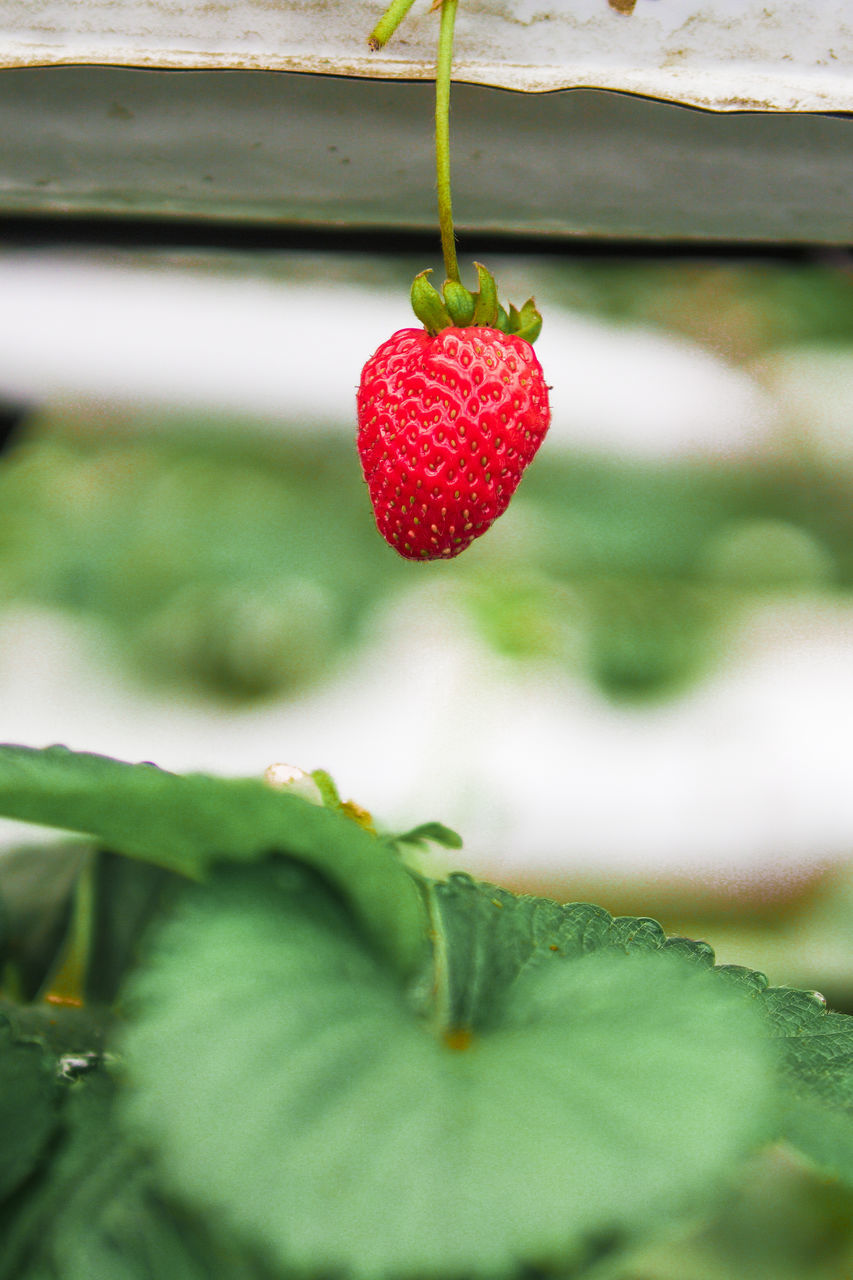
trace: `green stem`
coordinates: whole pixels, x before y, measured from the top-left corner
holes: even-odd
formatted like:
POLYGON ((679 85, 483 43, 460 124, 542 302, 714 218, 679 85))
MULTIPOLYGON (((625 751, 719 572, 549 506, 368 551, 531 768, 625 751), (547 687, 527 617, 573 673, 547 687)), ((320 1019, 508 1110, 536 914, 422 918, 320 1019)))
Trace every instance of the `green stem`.
POLYGON ((51 1003, 81 1005, 85 1002, 85 989, 94 927, 96 862, 94 857, 89 857, 82 868, 74 890, 69 928, 60 953, 57 964, 50 977, 47 993, 42 993, 42 998, 51 1003))
POLYGON ((367 40, 371 49, 375 51, 382 47, 391 37, 412 6, 415 0, 393 0, 367 40))
POLYGON ((454 27, 458 0, 442 0, 435 92, 435 144, 439 221, 446 276, 448 280, 459 282, 460 278, 456 251, 451 198, 449 116, 454 27))

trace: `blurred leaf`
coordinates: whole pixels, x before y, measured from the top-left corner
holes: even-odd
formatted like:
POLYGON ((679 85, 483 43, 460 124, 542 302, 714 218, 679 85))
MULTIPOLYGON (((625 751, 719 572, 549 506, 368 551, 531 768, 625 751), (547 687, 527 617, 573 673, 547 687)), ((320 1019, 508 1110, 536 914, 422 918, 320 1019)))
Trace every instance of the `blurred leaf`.
POLYGON ((831 580, 833 573, 832 562, 826 550, 813 535, 787 521, 754 518, 723 527, 718 534, 710 539, 703 554, 703 571, 711 579, 743 589, 777 591, 781 589, 791 592, 801 588, 816 588, 831 580))
POLYGON ((199 682, 203 688, 222 698, 242 701, 296 690, 327 671, 342 634, 337 599, 331 591, 312 579, 293 576, 266 584, 194 583, 176 592, 142 622, 135 641, 144 671, 161 679, 170 674, 184 683, 199 682))
POLYGON ((107 852, 100 852, 96 863, 94 881, 94 910, 86 980, 86 998, 97 1005, 111 1006, 117 998, 125 976, 137 961, 141 940, 149 923, 162 908, 170 893, 181 880, 174 873, 163 868, 107 852))
MULTIPOLYGON (((783 1135, 794 1148, 810 1158, 819 1169, 842 1179, 847 1187, 853 1189, 853 1116, 849 1107, 845 1107, 805 1095, 805 1091, 796 1090, 784 1113, 783 1135)), ((853 1070, 848 1066, 847 1075, 853 1074, 853 1070)))
POLYGON ((168 886, 178 878, 168 870, 101 851, 89 842, 78 840, 4 851, 0 857, 0 968, 18 988, 5 991, 8 996, 26 1003, 45 991, 69 942, 72 902, 83 870, 91 875, 94 900, 93 917, 89 923, 85 992, 86 999, 101 1007, 113 1003, 126 970, 133 964, 139 939, 168 886))
POLYGON ((383 556, 354 454, 320 432, 307 440, 257 439, 257 426, 238 422, 218 434, 173 415, 170 430, 131 415, 132 421, 45 420, 32 422, 29 435, 0 466, 0 500, 6 517, 0 536, 0 576, 7 594, 91 615, 112 628, 128 656, 146 676, 170 683, 180 681, 214 696, 246 700, 290 691, 326 672, 343 646, 351 642, 367 606, 385 594, 403 568, 383 556))
POLYGON ((0 990, 4 968, 8 979, 17 983, 18 989, 10 994, 25 1001, 35 998, 53 964, 69 924, 70 905, 76 881, 82 867, 93 855, 92 846, 82 841, 58 841, 51 845, 34 845, 0 852, 0 990))
POLYGON ((685 588, 677 583, 613 582, 606 579, 591 593, 592 601, 588 643, 587 670, 608 696, 622 700, 662 696, 683 687, 710 664, 717 651, 713 629, 718 620, 712 600, 705 594, 685 588))
POLYGON ((111 850, 189 876, 202 876, 218 860, 258 860, 273 852, 285 853, 317 868, 345 896, 377 947, 390 957, 404 976, 410 974, 422 959, 425 942, 424 904, 415 880, 385 843, 342 815, 254 779, 223 779, 200 774, 175 775, 148 764, 130 764, 57 746, 42 750, 0 745, 0 815, 92 834, 111 850))
POLYGON ((848 1280, 853 1272, 853 1196, 846 1188, 819 1176, 782 1148, 770 1147, 749 1163, 734 1192, 718 1211, 688 1231, 680 1230, 640 1248, 629 1260, 594 1270, 595 1280, 725 1280, 848 1280))
POLYGON ((438 1036, 417 1018, 319 881, 291 863, 253 872, 225 869, 209 885, 189 887, 152 946, 149 964, 137 972, 128 998, 131 1021, 124 1043, 131 1086, 124 1101, 130 1128, 158 1150, 175 1192, 274 1251, 284 1265, 315 1274, 458 1276, 514 1276, 521 1260, 558 1266, 572 1261, 590 1236, 640 1230, 697 1199, 705 1200, 762 1133, 770 1064, 754 1009, 702 971, 666 954, 593 955, 525 975, 506 1002, 502 1018, 482 1034, 438 1036))
POLYGON ((102 1072, 78 1084, 65 1109, 63 1139, 52 1162, 0 1215, 3 1249, 0 1255, 0 1280, 211 1280, 262 1280, 271 1274, 228 1238, 215 1233, 200 1220, 165 1201, 157 1188, 149 1156, 129 1145, 113 1124, 113 1084, 102 1072))
POLYGON ((41 1155, 55 1126, 59 1095, 54 1059, 36 1040, 20 1039, 7 1017, 0 1008, 0 1142, 0 1200, 4 1199, 21 1184, 32 1171, 41 1155))
POLYGON ((8 1001, 0 1001, 0 1018, 9 1025, 16 1040, 38 1045, 52 1057, 54 1075, 69 1079, 74 1075, 65 1071, 62 1060, 67 1057, 79 1058, 84 1057, 94 1063, 103 1056, 111 1015, 103 1006, 76 1006, 56 1004, 46 1001, 29 1004, 19 1004, 8 1001))
POLYGON ((393 836, 394 844, 405 843, 423 844, 431 842, 449 849, 460 849, 463 845, 462 837, 455 831, 441 823, 433 821, 421 824, 401 834, 393 836))
MULTIPOLYGON (((330 434, 286 440, 262 435, 252 423, 223 424, 219 433, 174 414, 155 420, 130 412, 116 422, 66 413, 39 421, 0 466, 0 578, 7 596, 69 609, 110 627, 119 643, 113 649, 145 677, 231 702, 291 694, 339 669, 346 651, 364 637, 366 620, 397 591, 414 584, 416 569, 388 551, 376 534, 354 452, 330 434)), ((583 671, 614 699, 672 695, 715 660, 722 622, 758 593, 849 590, 853 583, 853 477, 845 464, 785 458, 633 461, 551 451, 530 473, 516 504, 515 538, 474 546, 461 563, 432 568, 455 584, 489 644, 517 661, 539 656, 583 671)))
POLYGON ((849 266, 845 261, 785 264, 777 262, 726 263, 664 259, 648 262, 610 260, 553 267, 548 278, 562 300, 579 309, 614 319, 653 325, 670 333, 680 333, 733 360, 748 360, 774 347, 798 343, 849 341, 853 328, 853 291, 850 287, 849 266))
POLYGON ((581 646, 587 615, 583 594, 550 576, 537 573, 528 556, 523 571, 514 572, 503 568, 499 574, 474 571, 466 581, 461 599, 490 645, 499 652, 515 659, 546 658, 563 663, 573 663, 581 646))
MULTIPOLYGON (((71 1083, 101 1063, 105 1026, 94 1011, 43 1004, 23 1006, 2 1002, 0 1006, 0 1204, 8 1202, 7 1216, 14 1222, 21 1196, 27 1197, 26 1187, 53 1151, 56 1135, 61 1127, 71 1083)), ((4 1246, 0 1254, 0 1275, 4 1276, 9 1232, 4 1229, 3 1210, 0 1206, 0 1236, 4 1246)))
MULTIPOLYGON (((377 539, 356 460, 336 435, 285 440, 262 436, 251 423, 235 423, 218 434, 175 415, 157 421, 129 413, 117 422, 66 416, 40 421, 0 466, 0 498, 6 518, 0 534, 0 577, 7 596, 69 609, 110 626, 120 643, 114 650, 147 677, 231 702, 289 694, 337 669, 346 649, 361 639, 366 618, 397 590, 413 584, 415 571, 377 539)), ((552 452, 532 469, 516 505, 519 557, 513 567, 511 542, 501 545, 501 571, 495 574, 491 539, 471 550, 460 564, 432 568, 456 584, 490 645, 518 660, 539 656, 583 670, 614 699, 671 695, 713 661, 721 622, 757 593, 849 589, 853 584, 853 481, 849 467, 804 459, 632 461, 552 452)))
POLYGON ((771 578, 778 569, 780 539, 797 540, 797 557, 809 561, 813 574, 817 557, 820 575, 841 586, 853 583, 853 514, 850 500, 853 489, 853 472, 845 465, 781 458, 714 460, 626 460, 581 454, 552 456, 547 466, 533 468, 525 478, 524 501, 530 511, 531 535, 538 565, 559 580, 582 584, 602 577, 640 591, 645 582, 658 589, 677 583, 695 588, 718 584, 714 545, 734 530, 743 538, 758 524, 752 550, 752 572, 758 571, 757 556, 767 553, 771 578))

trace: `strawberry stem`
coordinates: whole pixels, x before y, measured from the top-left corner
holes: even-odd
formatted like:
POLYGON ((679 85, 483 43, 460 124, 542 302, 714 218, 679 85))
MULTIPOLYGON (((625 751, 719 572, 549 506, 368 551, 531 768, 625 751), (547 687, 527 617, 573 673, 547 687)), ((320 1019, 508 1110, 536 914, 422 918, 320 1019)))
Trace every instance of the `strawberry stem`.
POLYGON ((455 17, 458 0, 442 0, 435 91, 435 140, 438 207, 442 249, 447 279, 456 282, 460 280, 453 223, 451 194, 449 121, 451 74, 455 17))
POLYGON ((392 0, 386 11, 368 38, 368 44, 372 51, 377 51, 389 40, 412 6, 415 0, 392 0))
MULTIPOLYGON (((414 313, 431 336, 450 326, 467 327, 471 325, 495 328, 533 343, 541 330, 542 319, 531 297, 520 310, 513 306, 507 311, 499 304, 495 280, 482 264, 475 263, 480 287, 476 296, 462 285, 458 265, 452 210, 450 163, 450 101, 454 31, 458 0, 433 0, 433 11, 440 6, 441 14, 435 77, 435 152, 439 223, 446 278, 442 296, 428 280, 429 270, 420 272, 413 282, 411 296, 414 313)), ((377 49, 388 40, 410 9, 415 0, 392 0, 369 39, 370 48, 377 49)))

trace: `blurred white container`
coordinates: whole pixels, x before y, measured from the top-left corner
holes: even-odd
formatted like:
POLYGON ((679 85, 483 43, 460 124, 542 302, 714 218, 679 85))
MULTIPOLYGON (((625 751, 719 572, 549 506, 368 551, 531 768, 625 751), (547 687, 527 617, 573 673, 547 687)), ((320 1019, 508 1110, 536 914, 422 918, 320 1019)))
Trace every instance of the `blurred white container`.
MULTIPOLYGON (((414 323, 406 293, 372 290, 359 285, 355 276, 336 284, 321 278, 312 284, 231 273, 228 258, 208 257, 206 268, 148 266, 112 254, 0 253, 0 293, 6 304, 0 313, 0 398, 26 404, 57 402, 208 411, 212 419, 231 413, 266 421, 273 431, 313 432, 322 427, 352 439, 356 388, 364 360, 392 330, 414 323)), ((650 457, 750 453, 772 441, 780 406, 751 376, 686 339, 575 314, 550 302, 537 352, 554 383, 549 448, 586 449, 650 457)))
MULTIPOLYGON (((343 791, 394 830, 435 818, 459 829, 466 846, 448 862, 489 878, 577 899, 591 897, 618 911, 633 901, 712 904, 771 909, 848 860, 853 846, 853 796, 848 777, 853 740, 853 676, 850 660, 853 619, 849 606, 785 607, 755 617, 728 666, 676 702, 646 707, 615 707, 565 672, 546 665, 520 665, 500 658, 475 637, 450 597, 426 589, 377 621, 376 641, 327 687, 287 702, 234 714, 194 700, 143 694, 104 663, 101 633, 51 612, 21 608, 0 615, 0 739, 40 747, 58 741, 76 749, 154 761, 165 768, 260 776, 275 761, 329 769, 343 791)), ((1 823, 0 845, 28 839, 27 828, 1 823)))

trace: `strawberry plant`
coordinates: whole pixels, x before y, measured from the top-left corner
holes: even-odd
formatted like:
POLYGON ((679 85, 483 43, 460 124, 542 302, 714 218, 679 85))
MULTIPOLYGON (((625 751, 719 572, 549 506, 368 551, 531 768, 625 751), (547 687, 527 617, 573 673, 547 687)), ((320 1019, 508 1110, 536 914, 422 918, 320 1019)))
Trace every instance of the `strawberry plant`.
POLYGON ((518 895, 459 873, 437 879, 416 868, 407 851, 427 840, 459 845, 452 832, 430 823, 399 836, 380 831, 362 809, 341 801, 327 775, 274 770, 269 781, 185 775, 64 749, 0 748, 0 814, 77 833, 76 840, 37 846, 0 860, 3 996, 0 1006, 1 1277, 157 1277, 484 1277, 632 1275, 632 1257, 738 1206, 760 1160, 780 1160, 848 1213, 853 1182, 853 1018, 829 1011, 815 993, 771 987, 759 972, 716 963, 707 943, 668 937, 652 919, 613 917, 601 907, 518 895))
MULTIPOLYGON (((181 775, 85 752, 0 746, 0 816, 65 832, 0 856, 0 1280, 546 1280, 724 1280, 745 1275, 844 1278, 853 1266, 853 1021, 812 992, 776 987, 750 968, 718 964, 708 943, 667 934, 652 918, 614 916, 601 906, 517 894, 464 873, 431 874, 424 846, 461 847, 458 835, 434 821, 394 834, 339 792, 328 774, 273 765, 264 779, 181 775)), ((548 390, 531 346, 541 321, 533 303, 501 309, 492 276, 481 266, 476 296, 460 283, 453 242, 446 129, 454 0, 443 0, 437 97, 439 200, 447 280, 440 294, 419 274, 412 299, 424 329, 399 331, 366 364, 358 399, 360 455, 381 534, 407 560, 456 557, 502 513, 548 428, 548 390)), ((385 41, 412 1, 395 0, 372 39, 385 41)), ((293 508, 293 528, 302 527, 309 504, 293 508)))

